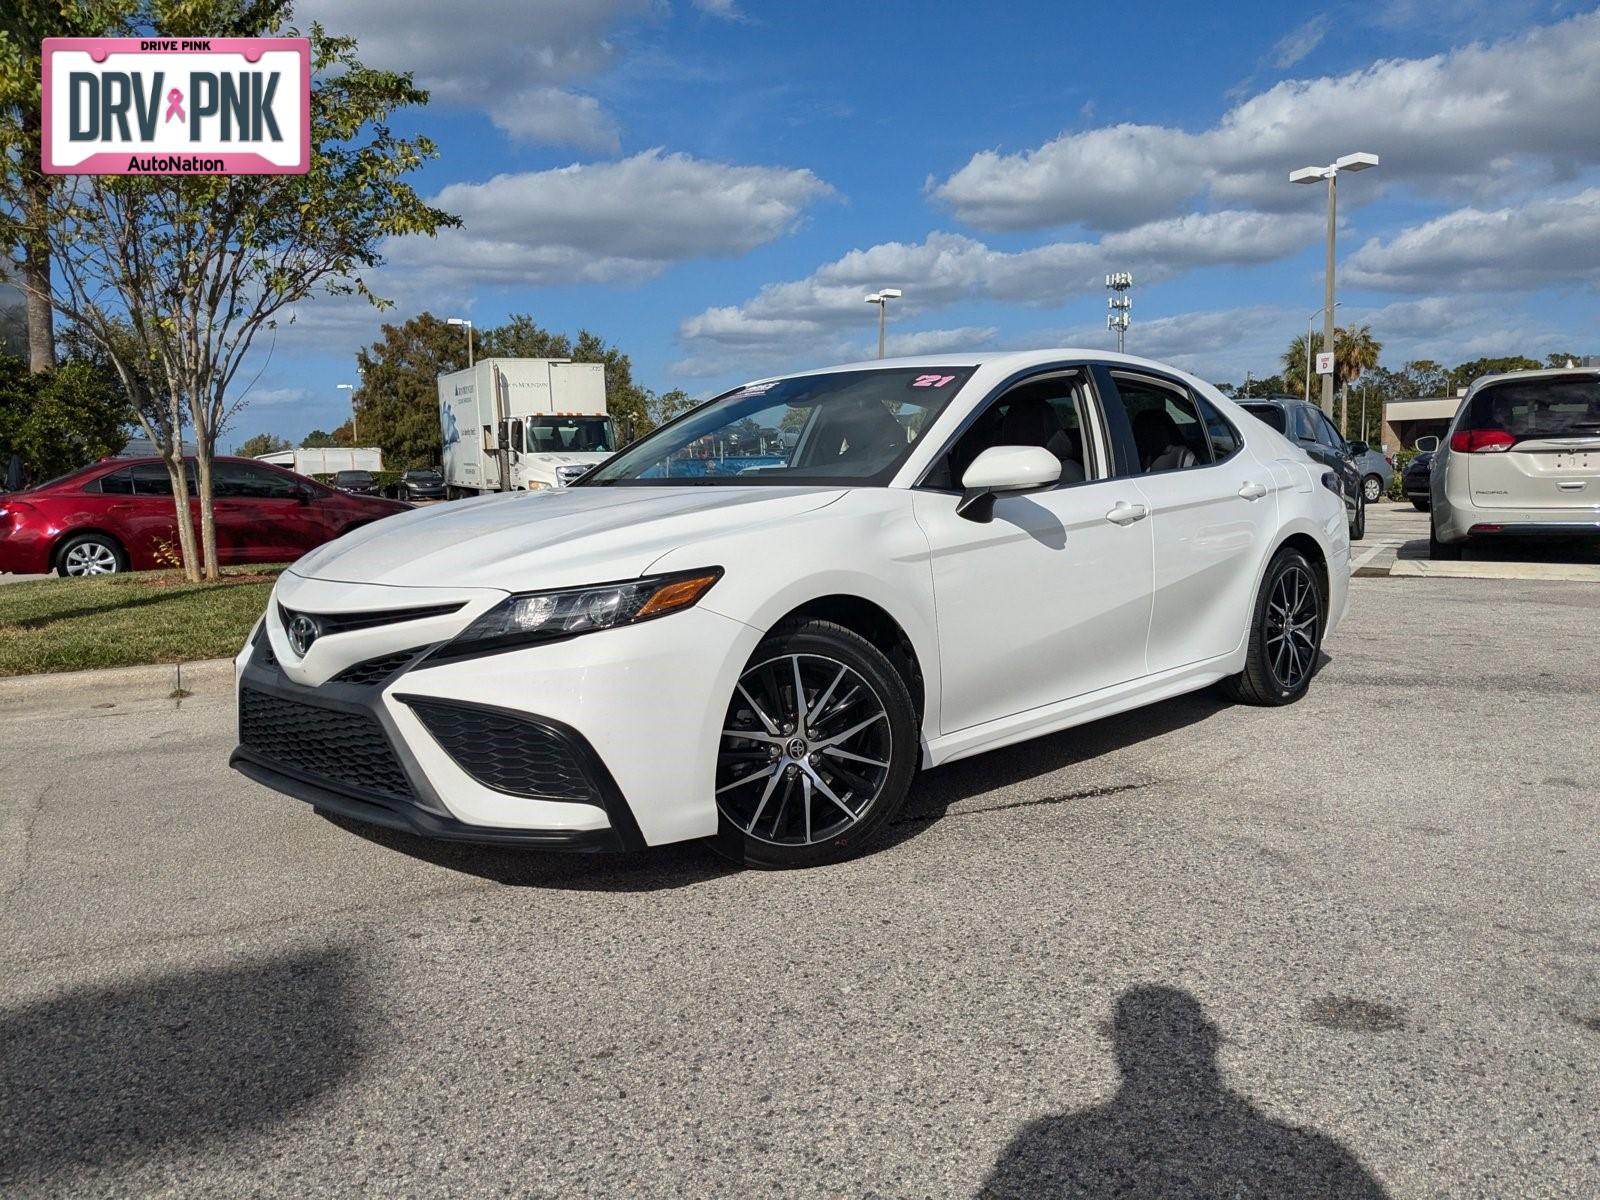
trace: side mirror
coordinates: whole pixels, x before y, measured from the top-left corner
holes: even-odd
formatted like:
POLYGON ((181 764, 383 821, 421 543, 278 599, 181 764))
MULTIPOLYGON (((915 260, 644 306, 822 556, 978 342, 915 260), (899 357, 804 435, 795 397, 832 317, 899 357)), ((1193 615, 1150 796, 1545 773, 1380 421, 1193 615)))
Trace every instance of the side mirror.
POLYGON ((994 446, 980 453, 967 469, 961 481, 964 493, 956 508, 957 515, 979 523, 988 523, 992 518, 994 500, 1000 494, 1015 494, 1048 488, 1059 482, 1062 462, 1052 453, 1042 447, 994 446))
POLYGON ((1365 441, 1357 440, 1349 443, 1349 452, 1352 456, 1359 457, 1368 453, 1370 449, 1369 444, 1365 441))
POLYGON ((1416 438, 1413 447, 1417 452, 1436 452, 1440 444, 1440 438, 1431 434, 1416 438))

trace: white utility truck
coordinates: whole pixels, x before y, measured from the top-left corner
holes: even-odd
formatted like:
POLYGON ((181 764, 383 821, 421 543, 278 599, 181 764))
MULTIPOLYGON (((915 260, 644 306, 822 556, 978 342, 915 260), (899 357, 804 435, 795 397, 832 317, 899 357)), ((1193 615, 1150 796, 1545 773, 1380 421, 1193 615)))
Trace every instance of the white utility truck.
POLYGON ((383 469, 381 448, 375 447, 342 447, 310 448, 302 447, 294 449, 256 456, 258 460, 285 467, 301 475, 328 475, 347 470, 379 471, 383 469))
POLYGON ((473 367, 438 377, 443 473, 448 497, 507 490, 532 490, 564 486, 616 452, 618 445, 614 424, 607 414, 603 365, 559 359, 493 358, 479 361, 473 367))

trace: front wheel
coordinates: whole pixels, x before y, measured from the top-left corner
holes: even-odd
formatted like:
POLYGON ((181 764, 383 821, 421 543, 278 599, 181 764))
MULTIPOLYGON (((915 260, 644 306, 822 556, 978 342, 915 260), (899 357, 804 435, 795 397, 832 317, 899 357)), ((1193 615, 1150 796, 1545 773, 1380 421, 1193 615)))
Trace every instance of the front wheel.
POLYGON ((914 705, 904 680, 884 653, 852 631, 828 621, 806 620, 779 626, 758 647, 735 687, 720 736, 714 785, 720 821, 716 849, 734 860, 760 867, 803 867, 838 861, 861 853, 890 823, 905 802, 920 754, 914 705))
POLYGON ((117 542, 103 534, 91 533, 70 537, 58 551, 56 568, 59 575, 66 577, 80 577, 124 572, 130 568, 125 553, 117 542))
POLYGON ((1363 495, 1367 503, 1377 503, 1381 498, 1384 490, 1381 478, 1375 474, 1370 474, 1363 479, 1363 495))
POLYGON ((1270 562, 1253 610, 1244 672, 1224 681, 1225 690, 1235 701, 1264 707, 1291 704, 1304 696, 1316 668, 1325 621, 1325 600, 1316 569, 1301 551, 1285 547, 1270 562))

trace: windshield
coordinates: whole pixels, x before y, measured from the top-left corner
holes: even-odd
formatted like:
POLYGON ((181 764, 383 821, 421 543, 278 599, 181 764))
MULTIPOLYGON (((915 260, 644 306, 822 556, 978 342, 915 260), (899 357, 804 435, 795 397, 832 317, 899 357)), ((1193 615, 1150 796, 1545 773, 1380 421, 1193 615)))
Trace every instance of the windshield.
POLYGON ((409 481, 422 482, 438 482, 442 478, 439 473, 431 470, 413 470, 405 473, 404 478, 409 481))
POLYGON ((972 368, 889 368, 807 375, 746 386, 702 406, 641 440, 585 477, 577 486, 712 484, 734 485, 828 483, 884 485, 909 455, 915 441, 972 374, 972 368))
POLYGON ((1463 431, 1496 430, 1509 434, 1516 440, 1545 438, 1600 437, 1600 376, 1578 376, 1534 378, 1486 386, 1477 393, 1457 427, 1463 431))
POLYGON ((548 416, 533 415, 525 418, 525 448, 532 453, 594 452, 611 453, 618 447, 612 419, 600 416, 590 417, 548 416))

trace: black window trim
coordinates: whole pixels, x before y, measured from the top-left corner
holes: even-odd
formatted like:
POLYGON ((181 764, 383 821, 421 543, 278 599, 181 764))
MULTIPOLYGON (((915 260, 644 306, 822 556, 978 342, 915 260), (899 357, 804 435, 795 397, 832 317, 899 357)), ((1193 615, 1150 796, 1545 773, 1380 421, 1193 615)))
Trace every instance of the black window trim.
POLYGON ((1086 456, 1085 480, 1068 483, 1059 482, 1049 490, 1053 491, 1111 482, 1116 478, 1110 453, 1109 428, 1106 423, 1104 404, 1097 387, 1096 362, 1084 359, 1072 359, 1028 367, 1015 372, 992 387, 966 413, 910 485, 911 490, 958 496, 963 490, 959 485, 949 488, 934 486, 928 478, 984 413, 1008 393, 1021 385, 1060 375, 1081 375, 1085 400, 1083 439, 1086 456))
MULTIPOLYGON (((1134 380, 1145 379, 1151 381, 1155 386, 1178 392, 1191 400, 1211 461, 1183 467, 1166 468, 1159 471, 1146 471, 1139 469, 1137 449, 1132 437, 1131 421, 1122 402, 1120 391, 1115 391, 1116 408, 1128 440, 1130 453, 1127 464, 1134 468, 1127 477, 1136 478, 1207 469, 1223 465, 1243 450, 1243 435, 1235 428, 1239 444, 1231 454, 1218 458, 1199 403, 1200 396, 1192 386, 1181 380, 1158 371, 1143 367, 1126 367, 1120 363, 1107 366, 1105 374, 1111 387, 1115 389, 1117 375, 1130 376, 1134 380)), ((1225 420, 1227 415, 1218 409, 1225 420)))

